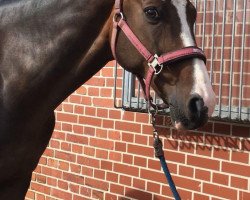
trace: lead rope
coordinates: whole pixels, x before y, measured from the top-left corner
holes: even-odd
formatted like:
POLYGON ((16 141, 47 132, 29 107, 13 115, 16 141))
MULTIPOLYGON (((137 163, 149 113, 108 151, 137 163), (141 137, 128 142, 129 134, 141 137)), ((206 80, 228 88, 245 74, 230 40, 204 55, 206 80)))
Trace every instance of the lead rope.
POLYGON ((175 199, 176 200, 181 200, 179 193, 177 191, 175 184, 173 180, 170 172, 168 168, 164 154, 162 141, 160 140, 158 132, 155 127, 156 120, 155 119, 155 114, 156 116, 157 112, 149 112, 149 113, 151 116, 151 123, 153 127, 154 131, 153 129, 154 144, 153 144, 155 151, 155 156, 160 159, 161 166, 163 170, 173 195, 175 199))

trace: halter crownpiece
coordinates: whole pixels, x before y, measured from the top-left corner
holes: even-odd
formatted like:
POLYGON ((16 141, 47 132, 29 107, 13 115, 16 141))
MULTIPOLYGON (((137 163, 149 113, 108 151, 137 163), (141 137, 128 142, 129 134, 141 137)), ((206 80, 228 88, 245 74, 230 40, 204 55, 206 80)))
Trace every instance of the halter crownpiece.
POLYGON ((142 87, 144 94, 145 98, 148 103, 149 109, 152 105, 152 107, 156 108, 150 95, 150 86, 154 75, 160 74, 163 68, 169 64, 184 60, 188 58, 201 58, 206 63, 206 57, 204 53, 201 49, 196 46, 185 47, 181 49, 163 54, 163 55, 152 54, 141 42, 138 38, 133 32, 127 23, 124 15, 122 11, 123 0, 116 0, 115 3, 114 10, 113 25, 113 29, 111 41, 111 47, 114 58, 116 59, 116 47, 117 37, 119 29, 123 31, 123 32, 131 43, 145 59, 148 63, 149 69, 146 76, 145 81, 142 77, 137 77, 142 87))

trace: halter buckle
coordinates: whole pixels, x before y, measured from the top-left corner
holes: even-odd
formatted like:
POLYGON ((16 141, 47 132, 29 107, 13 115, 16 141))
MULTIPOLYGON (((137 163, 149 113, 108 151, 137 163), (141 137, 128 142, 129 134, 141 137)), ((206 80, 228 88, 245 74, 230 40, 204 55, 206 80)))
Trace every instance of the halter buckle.
POLYGON ((155 72, 156 75, 160 74, 163 68, 163 64, 160 64, 158 60, 159 56, 156 54, 155 53, 154 58, 151 62, 148 62, 148 66, 153 68, 155 72))
POLYGON ((115 13, 113 17, 113 23, 117 23, 121 20, 124 20, 124 14, 121 12, 117 12, 119 13, 115 13))

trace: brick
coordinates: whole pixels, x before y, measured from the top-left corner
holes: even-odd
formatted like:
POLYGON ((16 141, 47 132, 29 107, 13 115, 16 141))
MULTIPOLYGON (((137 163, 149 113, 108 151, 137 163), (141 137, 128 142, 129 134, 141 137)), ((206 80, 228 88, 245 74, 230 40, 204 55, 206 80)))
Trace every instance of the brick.
POLYGON ((84 125, 83 135, 84 133, 84 135, 95 136, 96 130, 95 128, 84 125))
POLYGON ((182 151, 180 152, 191 153, 193 154, 195 151, 195 145, 191 143, 187 142, 189 143, 185 142, 180 142, 179 145, 179 149, 182 151))
POLYGON ((125 187, 120 185, 114 184, 110 184, 110 192, 113 193, 121 195, 124 195, 125 187))
POLYGON ((126 132, 122 132, 121 136, 122 134, 122 141, 127 142, 133 143, 134 141, 135 134, 127 133, 126 132))
POLYGON ((95 132, 97 133, 95 133, 96 137, 106 139, 108 139, 108 130, 106 129, 101 129, 97 128, 95 132))
POLYGON ((234 188, 245 190, 248 190, 248 180, 246 179, 232 176, 231 178, 231 182, 230 186, 234 188))
POLYGON ((194 197, 193 200, 209 200, 210 199, 209 196, 204 196, 206 195, 194 193, 194 197))
POLYGON ((148 123, 149 122, 149 118, 148 114, 140 113, 135 113, 135 121, 141 123, 148 123))
POLYGON ((106 179, 107 181, 117 183, 118 181, 118 174, 116 173, 111 172, 107 172, 106 177, 106 179))
POLYGON ((108 138, 112 140, 115 140, 120 141, 121 139, 121 133, 118 131, 113 130, 109 130, 108 133, 108 138))
POLYGON ((225 172, 237 175, 248 177, 250 177, 250 166, 248 165, 242 165, 233 163, 223 162, 222 163, 222 171, 225 172))
POLYGON ((53 195, 53 196, 58 198, 61 199, 71 199, 72 198, 72 194, 65 192, 64 191, 53 188, 51 188, 51 195, 53 195))
POLYGON ((109 120, 103 119, 102 126, 103 128, 110 129, 114 129, 114 124, 115 124, 113 120, 109 120))
POLYGON ((109 140, 99 139, 101 138, 95 139, 97 138, 91 138, 90 140, 90 144, 91 146, 100 148, 109 150, 113 150, 114 148, 114 142, 109 140))
POLYGON ((94 171, 94 178, 101 179, 101 180, 105 180, 105 171, 100 170, 96 169, 94 171))
POLYGON ((241 147, 242 145, 241 150, 244 151, 250 151, 250 140, 248 139, 244 139, 242 140, 241 141, 241 147))
POLYGON ((90 167, 83 166, 79 166, 81 171, 81 175, 84 175, 84 177, 87 176, 94 177, 94 169, 90 167))
POLYGON ((85 195, 83 196, 91 197, 92 190, 89 188, 85 186, 81 186, 80 190, 80 194, 85 195))
POLYGON ((97 111, 97 117, 106 118, 108 118, 108 109, 98 108, 97 111))
POLYGON ((78 117, 76 115, 67 113, 57 113, 56 118, 57 121, 59 121, 73 123, 77 123, 78 119, 78 117))
POLYGON ((113 89, 109 88, 102 88, 100 91, 100 96, 103 97, 111 97, 109 98, 113 97, 113 89))
POLYGON ((240 195, 238 196, 240 196, 240 200, 249 200, 250 198, 250 192, 246 192, 240 191, 240 195))
POLYGON ((230 158, 230 151, 225 149, 214 148, 213 157, 216 158, 222 159, 225 160, 229 160, 230 158))
POLYGON ((96 116, 96 110, 98 109, 91 107, 87 107, 86 105, 85 110, 85 115, 94 116, 96 116))
POLYGON ((194 171, 193 167, 188 167, 180 165, 179 168, 179 173, 180 175, 192 178, 194 177, 194 171))
POLYGON ((108 157, 108 151, 106 150, 96 149, 96 152, 95 157, 98 158, 103 159, 107 159, 108 157))
POLYGON ((117 121, 115 123, 115 129, 123 131, 129 131, 135 133, 140 133, 141 131, 141 125, 139 124, 131 123, 127 122, 123 122, 117 121))
POLYGON ((96 168, 99 168, 100 166, 100 161, 96 159, 84 157, 82 156, 77 156, 77 163, 88 166, 96 168))
POLYGON ((215 184, 204 183, 203 185, 203 189, 204 193, 205 193, 215 196, 228 199, 237 199, 237 191, 232 189, 220 186, 214 185, 215 184))
POLYGON ((68 142, 77 143, 75 144, 80 144, 85 145, 83 144, 88 144, 88 137, 81 135, 71 134, 67 134, 66 139, 68 142))
POLYGON ((42 173, 45 175, 52 176, 57 178, 61 178, 62 176, 62 171, 61 171, 47 167, 42 167, 42 173))
POLYGON ((95 148, 87 146, 84 146, 83 154, 84 154, 88 156, 94 157, 95 155, 95 148))
POLYGON ((183 134, 182 131, 178 131, 174 129, 172 131, 173 139, 178 139, 184 142, 185 141, 199 143, 203 143, 204 139, 204 138, 203 134, 195 132, 189 131, 183 131, 183 134))
POLYGON ((135 143, 138 144, 144 145, 148 145, 148 137, 144 135, 137 135, 136 133, 135 138, 135 143))
POLYGON ((105 195, 105 200, 118 200, 118 197, 116 195, 107 193, 105 195))
POLYGON ((93 187, 91 188, 99 189, 104 191, 108 191, 109 187, 109 184, 107 182, 103 181, 90 178, 86 177, 85 180, 85 185, 88 186, 93 187))
POLYGON ((153 148, 139 146, 137 145, 128 144, 128 153, 132 153, 133 154, 145 156, 149 157, 153 157, 154 155, 154 153, 153 148))
POLYGON ((40 194, 36 194, 36 200, 45 200, 45 196, 40 194))
POLYGON ((64 172, 63 175, 63 179, 69 182, 72 182, 78 184, 83 184, 85 179, 85 178, 79 175, 75 175, 71 173, 64 172))
POLYGON ((205 142, 206 144, 211 145, 225 147, 237 149, 239 149, 239 146, 240 142, 239 138, 226 137, 222 136, 210 135, 206 135, 205 142))
POLYGON ((122 163, 133 165, 133 156, 125 154, 123 154, 122 161, 122 163))
POLYGON ((78 175, 81 171, 81 166, 77 164, 70 163, 70 171, 74 173, 78 173, 78 175))
POLYGON ((141 179, 142 178, 148 180, 154 181, 156 182, 165 183, 166 179, 164 175, 161 171, 157 172, 145 169, 141 169, 140 172, 141 179))
POLYGON ((102 98, 98 98, 94 97, 93 100, 93 106, 97 107, 108 108, 113 108, 114 106, 114 104, 113 99, 102 98))
POLYGON ((153 199, 160 200, 172 200, 172 198, 170 198, 162 196, 157 195, 153 195, 153 199))
POLYGON ((145 190, 146 188, 146 182, 144 180, 136 179, 138 178, 133 178, 133 186, 132 184, 133 187, 138 189, 145 190))
POLYGON ((127 151, 127 147, 126 143, 120 142, 115 142, 115 151, 116 151, 126 152, 127 151))
POLYGON ((159 171, 161 170, 161 166, 159 160, 156 160, 148 159, 148 167, 149 169, 153 169, 159 171))
POLYGON ((150 182, 147 182, 147 191, 158 194, 160 193, 160 188, 161 188, 159 184, 154 183, 150 182))
POLYGON ((110 110, 108 111, 109 115, 109 118, 116 119, 121 119, 121 111, 117 110, 110 110))
POLYGON ((192 166, 196 166, 202 168, 215 170, 219 170, 220 166, 220 165, 219 161, 203 158, 194 156, 189 156, 188 154, 187 159, 187 164, 192 166))
POLYGON ((72 132, 72 124, 63 123, 62 126, 62 131, 71 132, 72 132))
POLYGON ((134 156, 134 165, 136 165, 142 167, 146 167, 147 165, 147 160, 145 158, 134 156))
POLYGON ((132 178, 128 176, 122 175, 120 175, 120 182, 119 183, 123 185, 130 186, 132 185, 132 178))
POLYGON ((142 191, 128 188, 126 188, 126 196, 132 198, 136 199, 151 200, 152 198, 152 194, 151 194, 147 192, 142 191))
POLYGON ((209 171, 197 169, 195 171, 195 178, 201 180, 210 181, 211 179, 211 172, 209 171))
POLYGON ((211 157, 212 155, 212 147, 204 146, 200 145, 196 145, 196 154, 204 156, 211 157))
POLYGON ((102 119, 93 117, 81 116, 79 118, 79 123, 82 124, 86 124, 88 125, 100 127, 102 123, 102 119))
POLYGON ((109 152, 109 160, 120 162, 121 162, 122 158, 122 157, 121 153, 115 152, 109 152))
POLYGON ((229 177, 226 175, 217 173, 213 173, 212 181, 215 183, 223 185, 228 186, 229 182, 229 177))
POLYGON ((58 186, 59 188, 64 190, 68 190, 68 183, 64 181, 58 180, 58 186))
POLYGON ((185 163, 186 158, 185 154, 181 153, 173 152, 169 151, 165 151, 165 158, 167 162, 170 161, 176 162, 179 163, 185 163))
POLYGON ((188 178, 178 177, 177 176, 173 178, 176 185, 181 188, 189 189, 189 190, 201 192, 201 182, 199 181, 188 178))
POLYGON ((240 152, 232 151, 231 161, 232 159, 232 161, 241 163, 248 164, 249 162, 249 153, 244 152, 240 152))
POLYGON ((120 173, 129 175, 134 176, 136 176, 136 178, 139 174, 139 169, 137 167, 129 166, 131 165, 126 165, 122 164, 114 163, 114 171, 120 173))
POLYGON ((250 135, 250 129, 249 127, 239 126, 233 125, 232 128, 232 133, 234 136, 243 137, 249 137, 250 135))
POLYGON ((113 163, 112 163, 109 161, 103 161, 102 159, 101 164, 101 169, 106 170, 112 171, 113 169, 113 163))

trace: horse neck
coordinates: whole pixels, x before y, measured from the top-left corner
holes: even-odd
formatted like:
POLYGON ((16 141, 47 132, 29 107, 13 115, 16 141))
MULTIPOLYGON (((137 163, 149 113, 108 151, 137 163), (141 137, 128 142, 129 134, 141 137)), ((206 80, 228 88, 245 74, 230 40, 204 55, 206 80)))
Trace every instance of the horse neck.
MULTIPOLYGON (((100 1, 92 0, 85 1, 81 0, 60 0, 24 1, 19 4, 8 5, 1 8, 0 13, 1 20, 0 25, 0 33, 3 39, 0 45, 0 49, 3 54, 0 60, 0 89, 4 97, 5 106, 10 108, 22 105, 22 107, 40 106, 41 109, 54 109, 68 95, 100 69, 100 67, 95 68, 98 63, 90 56, 86 56, 91 48, 93 42, 97 40, 100 32, 111 12, 114 2, 110 0, 104 0, 100 1), (81 60, 86 60, 86 64, 81 65, 81 60), (16 11, 9 12, 12 8, 16 11)), ((96 51, 94 55, 103 55, 96 51)), ((101 62, 108 60, 102 58, 101 62)))

